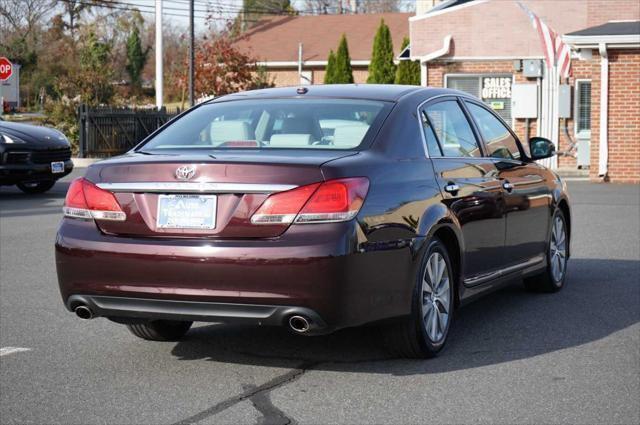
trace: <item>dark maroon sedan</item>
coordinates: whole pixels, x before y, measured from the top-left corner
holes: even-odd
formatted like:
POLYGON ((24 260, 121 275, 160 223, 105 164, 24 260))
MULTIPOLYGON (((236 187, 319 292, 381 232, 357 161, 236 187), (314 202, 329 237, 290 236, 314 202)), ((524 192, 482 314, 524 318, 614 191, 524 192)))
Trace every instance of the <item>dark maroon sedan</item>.
POLYGON ((420 358, 434 355, 443 348, 458 305, 521 276, 529 288, 556 292, 563 287, 569 254, 570 214, 566 187, 557 175, 533 161, 554 155, 553 143, 537 137, 524 146, 500 118, 480 101, 458 91, 404 86, 338 85, 261 90, 222 97, 198 106, 170 122, 125 155, 95 164, 70 185, 56 242, 56 262, 61 293, 66 307, 82 318, 105 317, 128 326, 135 335, 149 340, 175 340, 185 335, 193 321, 232 322, 284 326, 299 334, 314 335, 377 321, 399 354, 420 358))

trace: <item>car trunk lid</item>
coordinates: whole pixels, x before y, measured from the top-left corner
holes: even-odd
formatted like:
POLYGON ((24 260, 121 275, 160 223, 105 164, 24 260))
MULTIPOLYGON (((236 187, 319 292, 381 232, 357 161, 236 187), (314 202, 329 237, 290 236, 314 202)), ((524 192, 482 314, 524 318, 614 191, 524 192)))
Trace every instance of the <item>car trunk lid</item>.
POLYGON ((87 178, 102 188, 113 192, 127 217, 125 221, 96 220, 98 227, 106 234, 142 237, 239 238, 264 238, 275 237, 283 233, 289 225, 280 224, 256 225, 250 222, 251 217, 270 194, 323 180, 321 166, 327 162, 358 153, 353 151, 303 151, 299 150, 245 151, 232 150, 211 155, 194 152, 182 152, 178 155, 168 154, 146 154, 136 153, 94 164, 87 172, 87 178), (203 203, 201 207, 196 207, 199 214, 212 208, 215 212, 215 221, 212 228, 177 228, 167 227, 167 205, 181 202, 203 203), (193 170, 192 175, 182 175, 179 169, 186 171, 193 170))

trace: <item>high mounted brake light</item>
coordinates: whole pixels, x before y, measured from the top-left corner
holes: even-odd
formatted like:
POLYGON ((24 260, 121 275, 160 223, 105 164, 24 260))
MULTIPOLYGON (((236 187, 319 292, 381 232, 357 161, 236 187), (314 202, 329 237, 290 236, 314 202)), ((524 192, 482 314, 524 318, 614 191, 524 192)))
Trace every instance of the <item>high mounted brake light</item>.
POLYGON ((287 191, 274 194, 268 197, 251 219, 252 224, 281 224, 302 223, 337 222, 348 221, 355 217, 361 208, 367 193, 369 185, 368 179, 363 177, 357 177, 332 180, 303 186, 287 191))
POLYGON ((63 207, 63 212, 65 217, 88 219, 92 219, 118 221, 125 221, 126 215, 122 210, 113 193, 100 188, 88 180, 81 178, 73 180, 68 190, 63 207))

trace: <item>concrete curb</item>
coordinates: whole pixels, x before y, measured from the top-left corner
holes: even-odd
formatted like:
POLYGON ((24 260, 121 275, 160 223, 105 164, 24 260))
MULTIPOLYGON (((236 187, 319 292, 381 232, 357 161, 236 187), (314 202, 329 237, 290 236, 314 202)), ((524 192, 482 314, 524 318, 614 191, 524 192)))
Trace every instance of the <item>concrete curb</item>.
POLYGON ((563 181, 572 182, 588 182, 590 181, 589 177, 562 177, 563 181))
POLYGON ((569 168, 559 168, 554 171, 561 177, 566 178, 589 179, 589 170, 585 169, 569 168))

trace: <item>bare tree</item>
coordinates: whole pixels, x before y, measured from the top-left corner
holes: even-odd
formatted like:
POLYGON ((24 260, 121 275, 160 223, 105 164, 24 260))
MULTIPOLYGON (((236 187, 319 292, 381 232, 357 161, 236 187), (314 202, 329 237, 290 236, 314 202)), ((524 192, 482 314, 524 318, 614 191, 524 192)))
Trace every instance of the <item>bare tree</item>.
POLYGON ((356 1, 357 5, 356 7, 357 13, 379 13, 396 12, 400 11, 401 4, 401 0, 377 0, 373 1, 356 1))
POLYGON ((305 0, 304 6, 305 4, 304 12, 310 14, 334 14, 338 9, 338 4, 343 2, 340 0, 305 0))
POLYGON ((64 27, 69 30, 72 40, 75 44, 75 33, 79 26, 79 20, 81 15, 85 10, 91 6, 87 3, 83 2, 79 0, 67 0, 64 2, 64 13, 66 16, 67 20, 63 22, 64 27))
POLYGON ((413 0, 305 0, 304 5, 304 10, 300 11, 306 14, 337 14, 360 13, 380 13, 406 11, 412 11, 415 5, 413 0))
POLYGON ((50 11, 52 4, 52 0, 0 0, 0 27, 4 28, 0 33, 0 43, 4 42, 4 38, 10 34, 13 37, 17 36, 25 40, 32 35, 34 28, 38 26, 41 22, 43 17, 50 11))
POLYGON ((21 64, 23 72, 28 72, 35 67, 40 34, 42 30, 45 15, 50 11, 52 4, 51 0, 0 0, 0 36, 0 51, 16 62, 21 64))

